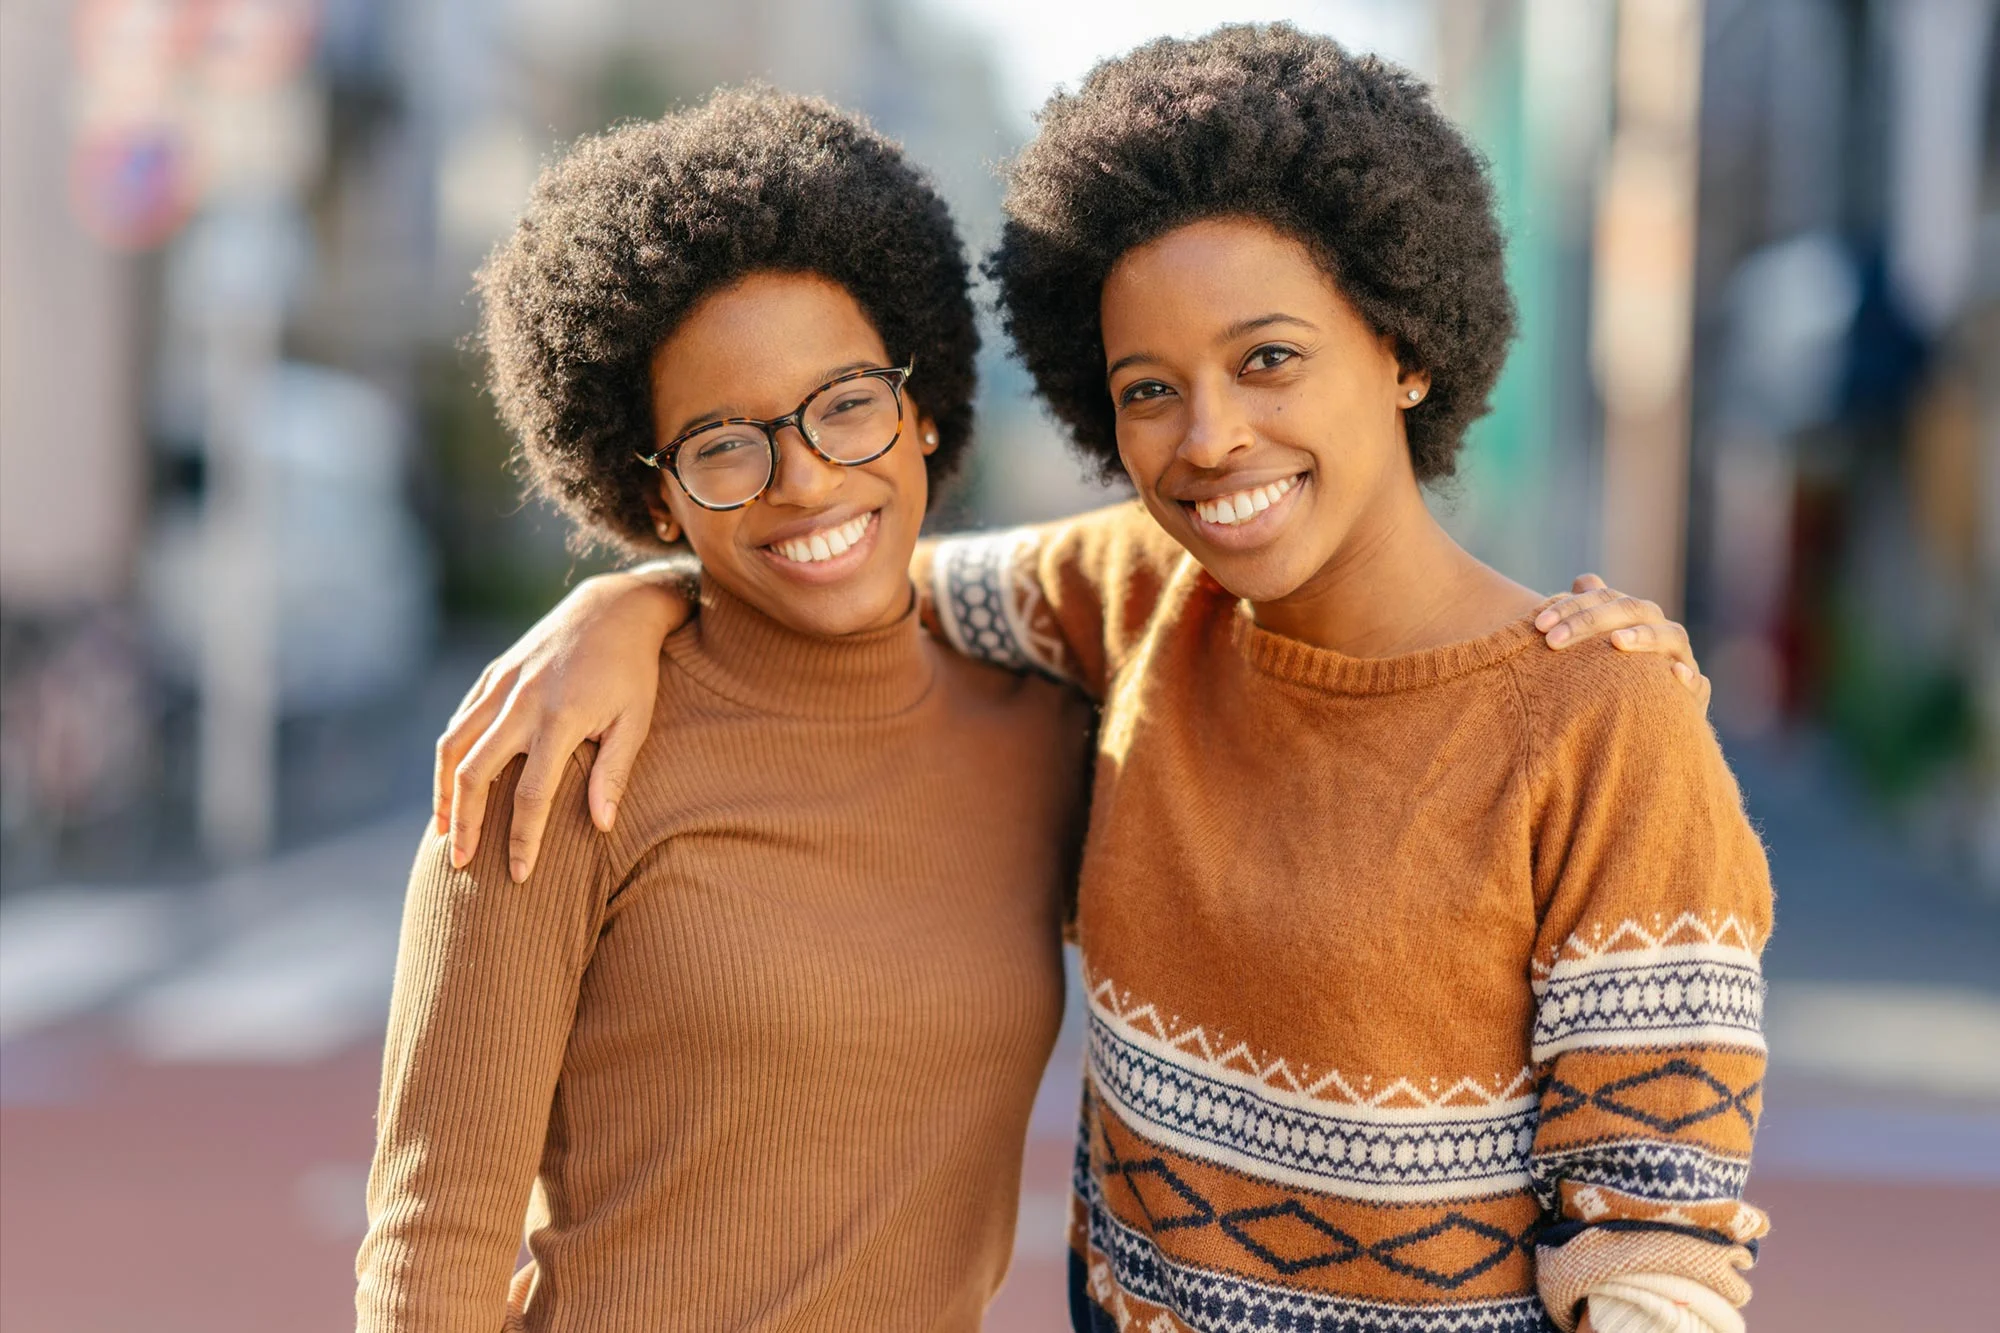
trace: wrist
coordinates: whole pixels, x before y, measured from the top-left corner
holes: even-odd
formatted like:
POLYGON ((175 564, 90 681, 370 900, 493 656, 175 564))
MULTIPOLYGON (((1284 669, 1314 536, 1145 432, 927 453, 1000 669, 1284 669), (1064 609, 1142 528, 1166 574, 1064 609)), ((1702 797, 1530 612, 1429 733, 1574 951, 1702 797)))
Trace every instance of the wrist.
POLYGON ((580 584, 570 598, 587 609, 591 618, 614 615, 626 624, 654 624, 662 638, 691 618, 699 589, 684 589, 678 578, 667 572, 641 567, 595 575, 580 584))

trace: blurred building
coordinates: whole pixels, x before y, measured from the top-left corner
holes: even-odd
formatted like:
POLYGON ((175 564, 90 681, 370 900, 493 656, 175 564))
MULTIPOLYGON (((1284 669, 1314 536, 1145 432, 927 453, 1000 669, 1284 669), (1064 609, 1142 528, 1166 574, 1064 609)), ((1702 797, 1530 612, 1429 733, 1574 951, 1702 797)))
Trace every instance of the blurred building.
MULTIPOLYGON (((576 136, 753 76, 859 108, 935 173, 977 255, 998 231, 998 164, 1028 131, 1009 83, 1009 31, 1049 33, 1054 7, 955 0, 762 0, 703 6, 618 0, 15 0, 0 9, 0 863, 6 882, 180 876, 420 799, 437 714, 481 660, 586 570, 555 516, 523 503, 471 349, 471 271, 512 224, 538 170, 576 136)), ((1489 155, 1507 228, 1522 338, 1442 508, 1462 539, 1519 579, 1554 588, 1588 567, 1684 611, 1717 684, 1717 718, 1736 735, 1801 735, 1868 786, 1929 859, 1986 883, 2000 881, 2000 90, 1994 0, 1333 0, 1285 7, 1304 23, 1398 46, 1489 155)), ((1017 522, 1096 502, 989 327, 979 456, 943 521, 1017 522)), ((1205 29, 1219 13, 1176 5, 1089 16, 1099 56, 1177 23, 1205 29)))
MULTIPOLYGON (((558 519, 522 502, 505 440, 480 389, 469 275, 515 219, 537 172, 574 136, 697 98, 715 85, 757 77, 856 106, 935 168, 975 248, 997 232, 999 187, 989 167, 1016 146, 977 42, 897 0, 662 6, 615 0, 421 0, 23 1, 4 15, 4 442, 0 442, 0 691, 4 691, 0 856, 9 886, 59 876, 118 879, 190 872, 338 827, 415 793, 413 763, 439 719, 410 713, 443 640, 484 645, 445 669, 462 675, 593 564, 570 554, 558 519)), ((992 423, 1059 453, 1015 408, 992 423)))
POLYGON ((1805 726, 1823 730, 1847 764, 1914 834, 1919 854, 1949 865, 2000 896, 2000 25, 1993 0, 1711 0, 1706 47, 1689 566, 1690 615, 1706 636, 1722 724, 1748 734, 1805 726))

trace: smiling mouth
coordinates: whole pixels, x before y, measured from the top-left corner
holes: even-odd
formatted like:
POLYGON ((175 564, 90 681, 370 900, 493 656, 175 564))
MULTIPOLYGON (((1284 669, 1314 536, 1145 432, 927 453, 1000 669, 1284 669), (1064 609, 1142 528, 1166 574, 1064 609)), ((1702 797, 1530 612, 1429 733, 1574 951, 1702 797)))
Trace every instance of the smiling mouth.
POLYGON ((794 563, 808 565, 829 562, 845 554, 862 540, 879 511, 870 511, 831 528, 769 544, 766 549, 783 559, 794 563))
POLYGON ((1233 527, 1247 522, 1274 506, 1301 481, 1302 476, 1294 476, 1208 500, 1184 502, 1204 522, 1222 527, 1233 527))

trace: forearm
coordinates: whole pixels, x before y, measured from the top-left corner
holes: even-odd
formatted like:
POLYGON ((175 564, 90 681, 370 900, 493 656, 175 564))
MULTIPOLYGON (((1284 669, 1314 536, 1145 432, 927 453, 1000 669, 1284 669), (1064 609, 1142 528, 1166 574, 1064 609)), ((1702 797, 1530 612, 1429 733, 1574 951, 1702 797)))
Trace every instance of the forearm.
POLYGON ((690 607, 699 601, 701 570, 699 560, 690 552, 680 552, 651 560, 621 571, 625 575, 638 579, 683 601, 690 607))

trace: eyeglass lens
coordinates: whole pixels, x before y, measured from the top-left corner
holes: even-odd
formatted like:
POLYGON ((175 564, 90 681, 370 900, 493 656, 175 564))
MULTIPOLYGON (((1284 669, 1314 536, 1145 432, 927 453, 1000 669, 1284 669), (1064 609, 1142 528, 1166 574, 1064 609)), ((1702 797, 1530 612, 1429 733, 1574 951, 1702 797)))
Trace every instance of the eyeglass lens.
MULTIPOLYGON (((901 423, 897 396, 888 381, 874 376, 861 376, 832 384, 807 402, 802 418, 804 433, 821 452, 838 463, 859 464, 880 455, 894 442, 901 423)), ((707 505, 728 506, 743 504, 760 493, 772 478, 773 451, 762 429, 756 425, 721 424, 687 438, 677 455, 675 472, 691 497, 707 505)))

